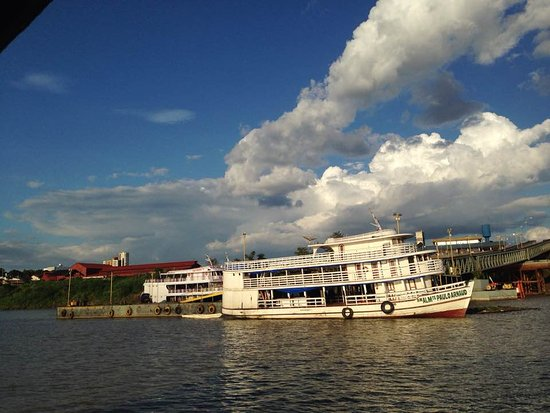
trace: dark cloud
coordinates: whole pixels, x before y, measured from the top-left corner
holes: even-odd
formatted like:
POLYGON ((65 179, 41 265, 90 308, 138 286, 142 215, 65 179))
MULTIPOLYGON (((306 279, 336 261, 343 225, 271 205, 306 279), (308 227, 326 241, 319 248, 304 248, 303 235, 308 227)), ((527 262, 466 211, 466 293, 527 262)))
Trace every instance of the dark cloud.
POLYGON ((446 123, 459 121, 472 114, 481 110, 483 106, 480 102, 467 101, 462 98, 463 88, 450 72, 443 72, 435 81, 423 84, 417 87, 412 90, 412 102, 424 109, 423 113, 416 117, 415 121, 419 126, 426 127, 432 127, 441 125, 446 123))
POLYGON ((283 195, 275 195, 269 196, 262 197, 258 199, 258 205, 265 207, 291 207, 294 203, 287 196, 283 195))

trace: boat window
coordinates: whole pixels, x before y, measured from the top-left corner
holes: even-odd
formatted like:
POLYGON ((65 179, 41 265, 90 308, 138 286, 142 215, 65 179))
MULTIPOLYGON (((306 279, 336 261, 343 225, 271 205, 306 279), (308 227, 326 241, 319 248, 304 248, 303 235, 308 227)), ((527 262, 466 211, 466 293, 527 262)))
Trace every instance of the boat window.
POLYGON ((415 290, 418 288, 416 283, 416 279, 407 279, 409 280, 405 280, 405 285, 407 290, 415 290))

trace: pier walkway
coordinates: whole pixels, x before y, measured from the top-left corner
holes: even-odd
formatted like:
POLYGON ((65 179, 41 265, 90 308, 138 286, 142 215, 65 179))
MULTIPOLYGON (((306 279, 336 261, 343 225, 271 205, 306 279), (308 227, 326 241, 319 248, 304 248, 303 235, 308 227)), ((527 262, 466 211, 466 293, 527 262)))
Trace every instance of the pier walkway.
POLYGON ((516 246, 497 251, 481 252, 454 256, 442 257, 445 266, 449 274, 459 275, 471 274, 510 265, 523 263, 546 253, 550 252, 550 239, 541 242, 533 243, 527 243, 520 246, 516 246))

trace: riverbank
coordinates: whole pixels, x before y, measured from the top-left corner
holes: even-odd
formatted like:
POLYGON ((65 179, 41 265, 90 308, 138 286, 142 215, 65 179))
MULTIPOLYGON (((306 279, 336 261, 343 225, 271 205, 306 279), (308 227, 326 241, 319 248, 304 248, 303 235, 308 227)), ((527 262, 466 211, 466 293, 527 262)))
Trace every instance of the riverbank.
POLYGON ((80 305, 107 305, 112 302, 121 305, 138 303, 140 294, 143 290, 143 284, 147 275, 133 277, 114 277, 111 284, 111 278, 89 279, 84 280, 77 278, 71 280, 69 298, 69 281, 43 281, 31 282, 16 286, 10 285, 0 285, 0 310, 45 309, 51 309, 66 305, 69 300, 80 305))

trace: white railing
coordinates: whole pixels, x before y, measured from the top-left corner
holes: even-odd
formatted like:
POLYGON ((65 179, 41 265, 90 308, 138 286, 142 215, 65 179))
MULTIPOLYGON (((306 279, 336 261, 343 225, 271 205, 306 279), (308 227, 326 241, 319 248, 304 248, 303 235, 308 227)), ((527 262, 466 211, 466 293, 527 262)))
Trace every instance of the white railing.
POLYGON ((399 266, 391 266, 388 268, 378 268, 377 272, 370 275, 368 271, 350 272, 344 270, 331 272, 318 272, 310 274, 280 275, 271 275, 261 276, 254 278, 245 278, 243 281, 243 287, 248 289, 267 288, 304 286, 317 285, 329 285, 361 281, 373 280, 380 281, 389 280, 411 276, 439 274, 443 272, 443 263, 439 260, 430 260, 399 266))
MULTIPOLYGON (((327 239, 326 243, 334 243, 356 241, 370 241, 374 239, 380 240, 387 238, 395 238, 397 234, 396 234, 395 230, 390 229, 386 229, 386 230, 370 232, 366 233, 348 236, 342 237, 337 238, 333 237, 327 239)), ((414 234, 402 233, 398 236, 405 238, 410 238, 414 234)))
POLYGON ((321 297, 305 298, 307 297, 297 297, 299 298, 282 299, 262 300, 258 300, 258 304, 259 308, 280 308, 303 307, 322 307, 326 306, 325 298, 321 297))
POLYGON ((171 277, 152 279, 146 279, 144 283, 172 283, 185 284, 210 283, 220 283, 224 280, 222 275, 205 275, 197 276, 193 276, 181 277, 171 277))
POLYGON ((351 305, 373 303, 379 303, 388 299, 393 302, 402 301, 413 300, 425 295, 444 292, 466 287, 468 282, 464 281, 461 281, 455 283, 421 289, 409 290, 405 291, 391 292, 380 294, 358 295, 346 296, 346 305, 351 305))
MULTIPOLYGON (((258 260, 244 261, 233 261, 224 263, 224 271, 243 271, 268 270, 291 268, 296 268, 320 265, 331 265, 380 260, 394 259, 407 254, 412 254, 418 252, 415 244, 400 244, 368 250, 342 253, 336 252, 323 253, 258 260)), ((422 251, 429 254, 432 251, 422 251)))
MULTIPOLYGON (((347 296, 343 302, 337 303, 341 305, 356 305, 378 303, 389 300, 395 302, 413 300, 426 295, 446 292, 467 287, 467 282, 463 281, 446 285, 408 291, 392 292, 380 294, 357 295, 347 296)), ((322 307, 326 306, 326 301, 324 297, 316 297, 312 298, 302 297, 297 298, 265 300, 258 300, 258 304, 259 308, 275 308, 298 307, 322 307)))
POLYGON ((200 293, 210 293, 219 292, 223 291, 223 286, 218 286, 220 287, 211 287, 197 288, 193 288, 179 289, 171 290, 166 294, 169 295, 193 294, 200 293))

